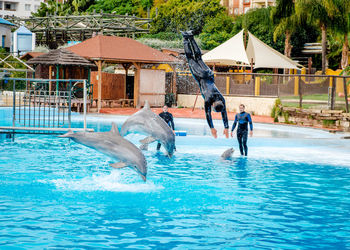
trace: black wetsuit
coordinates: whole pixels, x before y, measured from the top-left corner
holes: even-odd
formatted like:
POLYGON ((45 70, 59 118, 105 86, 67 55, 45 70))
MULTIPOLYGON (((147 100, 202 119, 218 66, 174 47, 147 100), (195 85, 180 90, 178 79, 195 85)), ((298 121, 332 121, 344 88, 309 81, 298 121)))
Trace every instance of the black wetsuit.
POLYGON ((225 99, 215 85, 214 80, 214 74, 210 69, 204 62, 201 57, 201 52, 198 46, 193 37, 193 35, 188 35, 184 36, 184 48, 186 56, 189 66, 191 72, 194 78, 199 85, 200 90, 205 103, 205 109, 206 117, 208 124, 210 128, 214 128, 212 120, 211 112, 211 108, 213 103, 218 100, 222 101, 223 107, 222 111, 221 111, 223 123, 225 128, 228 129, 229 128, 227 115, 225 103, 225 99))
MULTIPOLYGON (((158 115, 169 125, 170 128, 171 126, 172 130, 175 130, 173 118, 172 114, 168 112, 163 112, 158 115)), ((158 142, 157 146, 157 150, 159 150, 161 146, 162 145, 158 142)))
POLYGON ((239 145, 241 155, 243 155, 247 156, 248 152, 247 142, 248 132, 248 124, 249 122, 251 132, 253 130, 253 126, 250 114, 245 112, 240 112, 242 113, 236 114, 234 122, 231 131, 233 131, 238 123, 237 133, 237 137, 239 145))

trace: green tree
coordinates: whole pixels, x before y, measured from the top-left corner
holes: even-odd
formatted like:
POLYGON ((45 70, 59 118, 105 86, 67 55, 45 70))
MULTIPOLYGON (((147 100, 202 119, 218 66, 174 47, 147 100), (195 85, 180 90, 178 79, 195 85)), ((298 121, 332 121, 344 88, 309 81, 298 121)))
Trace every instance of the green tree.
POLYGON ((221 5, 219 0, 200 0, 196 1, 188 0, 170 0, 163 3, 159 3, 152 8, 151 15, 153 19, 153 24, 151 30, 152 33, 165 32, 178 32, 181 30, 187 30, 192 29, 197 34, 201 32, 204 26, 212 17, 216 17, 218 13, 226 11, 221 5))
POLYGON ((94 11, 99 12, 101 11, 109 13, 116 12, 114 13, 122 15, 129 14, 137 14, 137 8, 132 0, 98 0, 95 4, 90 6, 88 10, 88 12, 92 12, 94 11))
POLYGON ((202 32, 200 35, 200 39, 203 45, 203 49, 209 49, 207 50, 213 49, 232 37, 232 32, 234 24, 233 23, 233 18, 229 16, 228 16, 224 13, 220 14, 208 21, 203 28, 202 32))
POLYGON ((329 0, 296 0, 296 13, 300 21, 304 22, 308 21, 313 22, 321 29, 322 41, 322 73, 325 74, 326 67, 327 33, 327 28, 331 26, 332 20, 331 16, 329 14, 331 10, 332 6, 326 3, 329 0))
POLYGON ((330 27, 334 33, 339 35, 341 39, 339 39, 342 44, 341 61, 341 68, 344 69, 348 66, 349 37, 350 27, 350 4, 348 0, 325 0, 325 4, 327 7, 329 15, 332 21, 330 27))
POLYGON ((297 26, 298 26, 297 19, 295 15, 294 0, 276 0, 276 7, 272 9, 271 15, 272 21, 275 26, 273 36, 275 42, 278 36, 285 35, 284 56, 291 57, 292 46, 291 43, 291 37, 296 30, 297 26))
POLYGON ((271 17, 272 7, 267 7, 269 8, 264 8, 254 9, 247 12, 243 17, 242 23, 242 28, 243 28, 249 31, 265 43, 270 46, 282 53, 283 53, 284 49, 284 42, 283 44, 284 36, 278 37, 274 42, 273 36, 274 30, 270 27, 273 27, 273 23, 271 17))

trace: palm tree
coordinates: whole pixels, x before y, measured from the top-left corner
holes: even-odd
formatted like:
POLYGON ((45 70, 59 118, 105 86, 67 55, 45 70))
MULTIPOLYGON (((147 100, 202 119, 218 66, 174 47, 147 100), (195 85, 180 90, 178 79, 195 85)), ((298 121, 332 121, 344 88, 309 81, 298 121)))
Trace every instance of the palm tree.
POLYGON ((329 16, 330 16, 332 20, 330 28, 336 33, 342 37, 342 42, 343 44, 342 49, 342 53, 341 66, 344 70, 348 65, 349 38, 350 28, 350 5, 349 0, 325 0, 325 4, 329 12, 329 16))
MULTIPOLYGON (((332 25, 332 18, 329 14, 333 5, 329 4, 332 0, 295 0, 296 8, 296 14, 301 21, 308 21, 316 23, 318 27, 320 27, 322 34, 322 73, 325 74, 326 66, 326 61, 327 39, 327 28, 332 25)), ((343 0, 346 2, 348 0, 343 0)))
POLYGON ((274 23, 275 27, 273 35, 274 42, 276 42, 278 36, 285 34, 285 42, 284 55, 291 58, 291 54, 292 46, 290 40, 291 40, 291 36, 295 31, 297 27, 297 20, 295 14, 295 8, 293 0, 276 0, 276 7, 272 10, 271 17, 273 23, 274 23))

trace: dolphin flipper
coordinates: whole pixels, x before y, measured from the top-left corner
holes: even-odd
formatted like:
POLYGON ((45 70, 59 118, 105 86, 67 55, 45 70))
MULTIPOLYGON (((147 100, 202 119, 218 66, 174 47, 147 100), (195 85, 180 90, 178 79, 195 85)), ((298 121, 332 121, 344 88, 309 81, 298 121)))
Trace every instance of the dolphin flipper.
POLYGON ((129 166, 125 163, 123 162, 120 162, 116 163, 110 164, 111 167, 118 169, 119 169, 129 166))
POLYGON ((120 136, 119 130, 117 125, 113 122, 112 123, 112 127, 110 132, 113 134, 120 136))
POLYGON ((139 141, 140 143, 145 144, 149 144, 157 140, 151 136, 149 136, 139 141))
POLYGON ((148 144, 142 144, 142 146, 141 144, 139 148, 142 150, 143 150, 147 151, 148 149, 148 144))

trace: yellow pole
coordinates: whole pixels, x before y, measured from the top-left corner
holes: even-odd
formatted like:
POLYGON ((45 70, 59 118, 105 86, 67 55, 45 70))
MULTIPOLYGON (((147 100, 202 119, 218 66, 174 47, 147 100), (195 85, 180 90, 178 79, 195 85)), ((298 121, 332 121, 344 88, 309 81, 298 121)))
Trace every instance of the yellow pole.
POLYGON ((229 95, 230 93, 230 78, 228 75, 226 78, 226 94, 229 95))
POLYGON ((295 80, 294 85, 295 83, 294 88, 294 95, 297 96, 299 95, 299 77, 295 77, 295 80))
POLYGON ((255 79, 255 96, 260 96, 260 88, 261 78, 257 76, 255 79))

